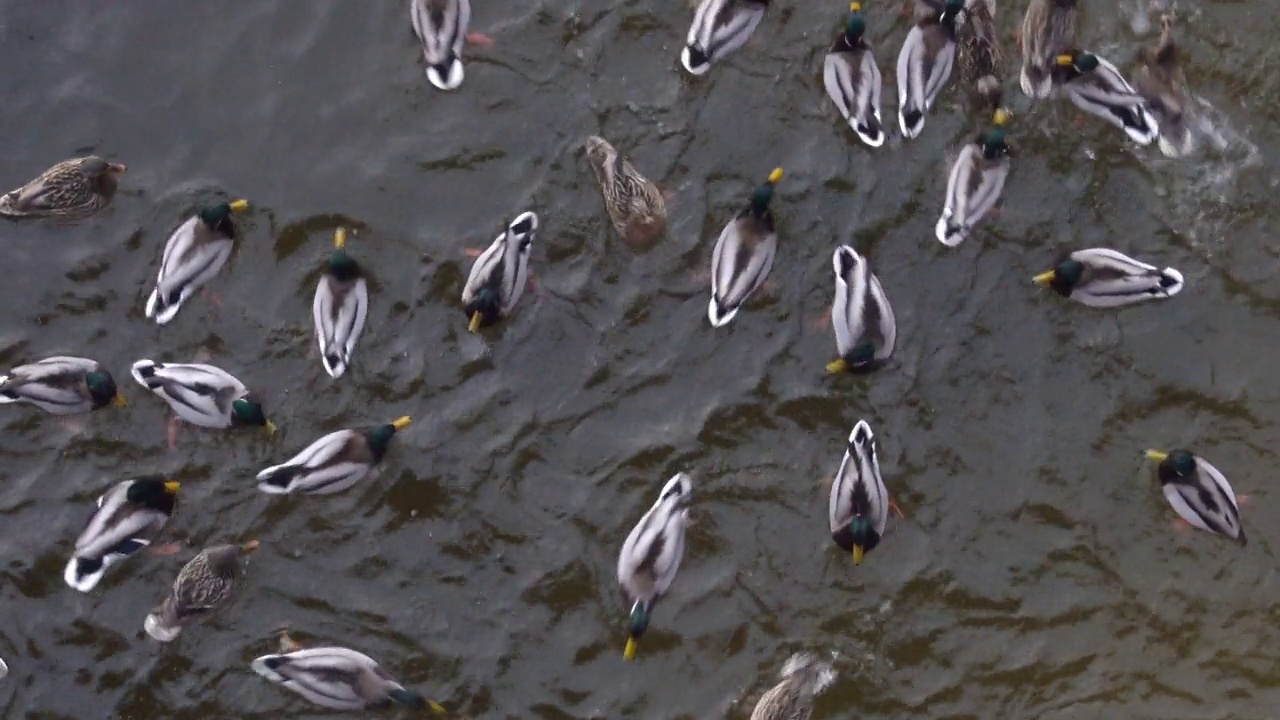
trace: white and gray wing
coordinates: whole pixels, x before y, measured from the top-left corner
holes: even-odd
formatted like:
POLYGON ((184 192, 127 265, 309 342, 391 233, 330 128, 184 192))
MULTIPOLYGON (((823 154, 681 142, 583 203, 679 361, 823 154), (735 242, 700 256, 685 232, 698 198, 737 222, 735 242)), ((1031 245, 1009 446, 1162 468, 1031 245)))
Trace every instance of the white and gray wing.
POLYGON ((295 692, 312 702, 327 708, 345 710, 359 710, 365 708, 367 702, 357 691, 355 683, 360 674, 378 668, 377 663, 364 654, 344 648, 323 647, 304 649, 285 654, 275 654, 259 657, 253 661, 252 667, 258 674, 295 692))
POLYGON ((832 310, 832 323, 836 338, 838 354, 843 357, 852 351, 865 332, 864 323, 868 287, 866 261, 847 245, 842 245, 836 249, 833 255, 833 269, 835 277, 835 292, 832 310))

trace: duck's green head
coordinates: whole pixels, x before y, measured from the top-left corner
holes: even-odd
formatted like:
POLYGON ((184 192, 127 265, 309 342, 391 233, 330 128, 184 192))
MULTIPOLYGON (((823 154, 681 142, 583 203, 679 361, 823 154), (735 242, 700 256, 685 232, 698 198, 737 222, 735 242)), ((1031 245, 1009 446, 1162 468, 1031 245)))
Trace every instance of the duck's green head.
POLYGON ((365 432, 365 436, 376 461, 380 461, 385 453, 389 443, 397 431, 409 426, 412 422, 410 417, 404 415, 391 423, 379 426, 365 432))
POLYGON ((335 250, 331 255, 327 264, 327 271, 337 279, 341 281, 355 280, 359 275, 359 264, 345 251, 346 233, 343 228, 339 228, 335 230, 334 243, 335 250))
POLYGON ((172 512, 174 504, 174 499, 180 487, 180 483, 166 480, 162 477, 144 477, 133 481, 126 492, 127 502, 167 513, 172 512))
POLYGON ((403 688, 397 688, 388 692, 388 698, 396 703, 410 707, 419 708, 428 708, 437 714, 447 714, 446 709, 437 703, 426 698, 421 694, 415 691, 403 688))
POLYGON ((875 347, 869 340, 862 340, 856 344, 848 354, 828 364, 826 368, 828 372, 833 374, 866 368, 875 361, 875 347))
POLYGON ((266 418, 261 404, 246 398, 241 398, 232 402, 232 422, 236 425, 240 425, 262 427, 266 434, 271 435, 276 432, 276 425, 266 418))
POLYGON ((210 230, 218 233, 228 238, 235 238, 235 228, 232 218, 233 213, 242 211, 248 208, 248 202, 242 199, 203 208, 197 214, 204 225, 210 230))
POLYGON ((1035 276, 1032 280, 1038 285, 1050 287, 1063 296, 1069 296, 1074 288, 1083 278, 1085 267, 1081 262, 1068 258, 1057 265, 1054 269, 1035 276))
POLYGON ((781 168, 775 168, 769 176, 766 182, 758 186, 753 192, 751 198, 751 207, 754 212, 759 215, 764 214, 768 209, 773 197, 774 187, 782 178, 784 173, 781 168))
POLYGON ((857 42, 864 35, 866 28, 865 18, 861 11, 861 3, 857 2, 853 2, 850 7, 850 13, 845 30, 845 39, 851 45, 857 42))
POLYGON ((89 394, 93 401, 93 408, 97 409, 113 402, 118 406, 122 407, 127 404, 124 397, 118 393, 117 387, 112 376, 104 371, 94 371, 86 374, 85 381, 89 394))
POLYGON ((1087 52, 1073 51, 1065 54, 1058 55, 1055 60, 1056 64, 1060 67, 1070 67, 1081 73, 1086 73, 1097 69, 1099 65, 1099 61, 1096 55, 1087 52))
POLYGON ((1176 482, 1191 476, 1196 473, 1196 465, 1195 456, 1188 450, 1174 450, 1167 453, 1155 450, 1148 450, 1145 454, 1148 459, 1159 463, 1157 468, 1158 476, 1162 483, 1176 482))
POLYGON ((482 327, 489 325, 498 321, 501 314, 501 296, 495 287, 487 286, 480 288, 472 302, 468 303, 464 309, 469 319, 468 331, 475 334, 482 327))
POLYGON ((850 533, 852 540, 852 557, 856 565, 860 565, 866 551, 872 548, 877 543, 873 538, 874 531, 869 519, 861 515, 857 515, 850 521, 850 533))
POLYGON ((964 0, 947 0, 942 16, 944 22, 952 21, 964 8, 964 0))
POLYGON ((630 660, 635 657, 639 640, 647 630, 649 623, 649 609, 643 601, 637 601, 633 606, 629 620, 628 637, 624 651, 624 658, 630 660))
POLYGON ((997 126, 985 133, 981 141, 984 157, 991 160, 995 159, 1007 151, 1006 134, 1004 129, 997 126))

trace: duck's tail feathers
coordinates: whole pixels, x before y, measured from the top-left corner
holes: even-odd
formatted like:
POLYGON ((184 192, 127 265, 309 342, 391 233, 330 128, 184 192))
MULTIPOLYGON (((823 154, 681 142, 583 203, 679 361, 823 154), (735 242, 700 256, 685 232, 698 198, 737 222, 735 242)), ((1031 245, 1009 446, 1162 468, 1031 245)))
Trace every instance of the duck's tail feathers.
POLYGON ((984 97, 989 104, 989 109, 993 111, 1001 107, 1003 100, 1003 91, 999 79, 993 75, 987 75, 978 79, 976 84, 978 93, 984 97))
POLYGON ((271 494, 288 494, 293 480, 299 473, 303 469, 295 465, 283 464, 270 467, 262 471, 257 475, 258 487, 261 491, 271 494))
POLYGON ((900 111, 899 116, 900 128, 903 135, 906 139, 913 139, 919 135, 923 129, 924 125, 924 113, 918 109, 910 109, 912 110, 900 111))
POLYGON ((738 312, 738 308, 723 308, 714 296, 709 302, 708 311, 708 316, 709 320, 714 327, 722 327, 728 324, 738 312))
POLYGON ((104 575, 106 566, 102 559, 73 557, 68 562, 64 571, 64 580, 67 585, 80 592, 88 592, 93 589, 104 575))
MULTIPOLYGON (((8 394, 4 391, 0 391, 0 404, 6 404, 18 402, 18 397, 8 394)), ((10 375, 0 375, 0 387, 10 380, 10 375)))
POLYGON ((257 673, 263 677, 273 682, 280 683, 286 682, 287 678, 276 671, 280 666, 287 663, 288 659, 281 655, 275 654, 258 657, 251 664, 251 668, 257 673))
POLYGON ((148 635, 160 642, 170 642, 178 637, 182 630, 182 626, 177 623, 170 623, 163 617, 164 609, 158 609, 148 615, 144 623, 144 628, 148 635))
POLYGON ((857 118, 850 118, 850 123, 855 132, 866 145, 875 148, 881 147, 885 139, 885 134, 879 118, 869 114, 865 119, 865 122, 857 118))
POLYGON ((463 82, 465 75, 463 64, 457 56, 452 55, 439 65, 428 65, 426 69, 427 79, 437 88, 443 90, 453 90, 459 87, 463 82))
POLYGON ((681 61, 684 68, 691 74, 697 76, 703 75, 709 70, 711 65, 710 60, 700 49, 694 46, 687 45, 681 52, 681 61))
POLYGON ((782 679, 796 678, 802 681, 809 693, 815 695, 823 691, 837 677, 834 669, 829 661, 823 660, 812 654, 803 652, 792 655, 785 663, 780 673, 782 679))
POLYGON ((1168 297, 1178 294, 1182 289, 1184 285, 1184 279, 1182 274, 1178 271, 1168 266, 1161 271, 1161 286, 1163 294, 1168 297))
POLYGON ((1052 89, 1052 79, 1048 74, 1038 69, 1023 65, 1020 76, 1020 87, 1026 95, 1034 99, 1043 99, 1050 96, 1052 89))
POLYGON ((135 362, 131 367, 131 373, 134 379, 141 385, 150 389, 154 384, 154 376, 157 369, 163 368, 163 365, 155 362, 149 359, 142 359, 135 362))
POLYGON ((949 247, 955 247, 961 244, 967 237, 967 231, 963 226, 952 223, 949 218, 949 214, 945 214, 939 218, 935 228, 935 234, 939 242, 949 247))
POLYGON ((327 353, 322 356, 322 362, 328 375, 335 379, 341 377, 347 368, 347 364, 339 353, 327 353))

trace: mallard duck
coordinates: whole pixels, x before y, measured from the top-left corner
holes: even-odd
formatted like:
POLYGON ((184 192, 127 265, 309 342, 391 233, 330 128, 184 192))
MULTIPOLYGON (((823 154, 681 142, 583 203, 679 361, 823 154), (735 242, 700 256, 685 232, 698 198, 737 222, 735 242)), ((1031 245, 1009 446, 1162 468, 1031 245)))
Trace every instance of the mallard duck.
POLYGON ((112 402, 121 407, 127 404, 123 395, 119 394, 113 376, 96 361, 79 357, 55 356, 29 364, 16 367, 0 377, 0 404, 23 402, 35 405, 48 412, 57 415, 75 414, 101 408, 112 402))
POLYGON ((179 226, 167 240, 155 286, 148 299, 145 310, 146 317, 153 318, 160 326, 170 322, 187 299, 218 273, 231 254, 237 233, 231 214, 247 209, 248 203, 244 199, 205 208, 179 226))
POLYGON ((848 245, 841 245, 833 253, 833 267, 835 278, 835 294, 832 309, 832 318, 839 358, 826 366, 829 373, 869 370, 880 365, 892 355, 896 341, 896 323, 892 309, 877 277, 869 270, 867 261, 848 245))
POLYGON ((885 137, 881 120, 880 96, 882 83, 881 74, 876 64, 872 49, 865 39, 866 22, 859 2, 854 2, 844 30, 824 58, 824 84, 827 92, 841 114, 862 141, 872 147, 881 147, 885 137))
POLYGON ((1159 125, 1148 111, 1145 99, 1135 91, 1111 63, 1091 53, 1074 50, 1057 57, 1054 82, 1061 86, 1068 99, 1079 108, 1122 129, 1132 139, 1141 145, 1148 145, 1159 136, 1159 125))
POLYGON ((120 175, 126 171, 126 165, 111 163, 97 156, 66 160, 55 165, 27 184, 0 197, 0 215, 17 218, 24 217, 59 216, 69 218, 81 218, 89 216, 107 206, 114 196, 120 175))
POLYGON ((678 473, 665 484, 658 499, 627 537, 618 559, 617 576, 620 587, 632 605, 624 657, 629 660, 635 657, 638 641, 647 630, 652 610, 658 599, 667 591, 678 571, 684 552, 685 531, 688 521, 688 507, 691 490, 691 479, 686 473, 678 473))
POLYGON ((1241 525, 1238 502, 1232 488, 1222 473, 1204 459, 1186 450, 1175 450, 1167 453, 1155 450, 1148 450, 1145 457, 1158 464, 1157 473, 1166 499, 1182 518, 1195 527, 1233 539, 1243 546, 1247 544, 1247 537, 1241 525))
POLYGON ((241 559, 259 548, 259 542, 254 540, 238 545, 221 545, 204 549, 181 569, 168 595, 161 604, 147 616, 143 627, 151 637, 162 642, 170 642, 180 634, 185 624, 195 619, 205 617, 231 598, 235 592, 241 572, 241 559))
POLYGON ((261 426, 267 434, 274 434, 276 427, 264 414, 262 407, 239 380, 220 368, 205 364, 159 363, 143 358, 132 365, 132 375, 138 383, 152 391, 167 402, 179 418, 197 426, 212 428, 227 428, 233 426, 261 426))
POLYGON ((711 66, 745 44, 757 27, 769 5, 769 0, 701 0, 688 33, 686 46, 681 52, 681 61, 685 69, 693 75, 701 75, 707 72, 711 66))
POLYGON ((860 420, 851 432, 840 468, 832 483, 829 504, 829 523, 833 539, 838 546, 851 554, 855 564, 860 564, 865 554, 876 548, 884 534, 888 519, 890 502, 887 489, 882 479, 878 463, 875 438, 869 425, 865 420, 860 420))
POLYGON ((603 138, 591 135, 585 142, 586 155, 601 187, 607 212, 617 233, 629 246, 647 249, 666 229, 667 217, 664 198, 656 186, 637 171, 631 163, 603 138))
POLYGON ((770 206, 775 186, 783 177, 783 169, 777 168, 772 171, 767 180, 755 189, 748 204, 723 229, 714 248, 712 258, 712 294, 708 309, 708 317, 713 327, 721 327, 730 322, 753 292, 765 282, 773 264, 777 246, 777 238, 770 206))
POLYGON ((781 681, 762 696, 755 707, 750 720, 807 720, 811 717, 814 698, 834 680, 835 674, 831 664, 807 653, 797 653, 786 661, 780 673, 781 681))
POLYGON ((1023 92, 1033 98, 1049 98, 1053 88, 1052 73, 1057 57, 1076 45, 1076 0, 1030 0, 1022 25, 1020 37, 1022 60, 1020 83, 1023 92))
POLYGON ((963 0, 923 0, 929 14, 919 19, 908 33, 898 58, 897 73, 900 130, 906 139, 917 138, 924 126, 924 117, 951 75, 956 53, 956 20, 964 5, 963 0))
POLYGON ((962 18, 968 30, 959 33, 957 55, 962 79, 968 84, 977 86, 980 81, 989 78, 998 84, 1004 76, 1006 62, 995 21, 995 0, 967 0, 962 18))
POLYGON ((82 592, 93 590, 109 567, 150 545, 163 529, 174 509, 179 483, 157 476, 149 476, 121 482, 97 499, 97 508, 76 541, 75 550, 64 571, 64 580, 71 587, 82 592))
POLYGON ((411 18, 414 30, 422 45, 427 77, 434 86, 442 90, 452 90, 460 86, 465 78, 461 54, 465 41, 471 12, 469 0, 411 0, 411 18))
POLYGON ((1102 248, 1093 248, 1073 252, 1061 259, 1055 268, 1035 276, 1032 280, 1038 285, 1051 287, 1060 295, 1092 307, 1114 307, 1136 303, 1152 299, 1173 297, 1184 287, 1183 275, 1172 268, 1160 269, 1133 259, 1114 250, 1102 248))
POLYGON ((993 118, 993 127, 973 142, 964 146, 950 171, 944 208, 935 228, 936 239, 950 247, 956 247, 967 238, 971 230, 994 206, 999 199, 1010 169, 1009 148, 1006 142, 1004 126, 1009 114, 1003 110, 997 110, 993 118))
POLYGON ((315 441, 284 464, 269 467, 257 475, 259 489, 270 494, 286 494, 296 492, 307 494, 326 494, 339 492, 352 486, 380 462, 396 432, 409 426, 412 420, 406 416, 387 424, 363 431, 347 429, 327 434, 315 441))
POLYGON ((417 692, 405 688, 375 661, 362 653, 343 647, 322 647, 305 649, 282 632, 279 653, 258 657, 251 664, 252 669, 263 677, 297 693, 313 703, 327 708, 341 710, 360 710, 384 706, 392 702, 414 708, 428 708, 439 715, 447 712, 442 706, 417 692))
POLYGON ((1162 34, 1157 46, 1140 48, 1138 56, 1139 67, 1134 77, 1134 84, 1147 103, 1148 107, 1156 117, 1160 128, 1159 145, 1163 154, 1170 157, 1179 157, 1190 153, 1194 148, 1194 142, 1190 127, 1186 124, 1187 104, 1185 77, 1179 64, 1169 16, 1165 14, 1162 18, 1162 34))
POLYGON ((345 250, 346 232, 340 227, 334 234, 334 248, 316 290, 313 303, 313 316, 317 340, 324 368, 331 377, 338 378, 345 372, 366 320, 368 305, 368 290, 359 265, 345 250))
POLYGON ((514 308, 522 294, 528 279, 528 267, 530 252, 538 227, 538 216, 532 212, 524 212, 513 220, 508 227, 476 260, 472 267, 462 293, 462 302, 469 321, 468 330, 474 333, 508 315, 514 308))
POLYGON ((9 674, 9 669, 7 665, 3 659, 0 659, 0 679, 4 678, 9 674))

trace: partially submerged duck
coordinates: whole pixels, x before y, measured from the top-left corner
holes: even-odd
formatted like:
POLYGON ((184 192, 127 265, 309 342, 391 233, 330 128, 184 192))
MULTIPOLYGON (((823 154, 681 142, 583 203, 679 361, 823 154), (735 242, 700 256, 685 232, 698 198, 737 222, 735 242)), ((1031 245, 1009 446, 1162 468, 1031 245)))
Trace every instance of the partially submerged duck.
POLYGON ((151 637, 162 642, 170 642, 178 636, 187 623, 205 617, 225 604, 235 593, 242 571, 241 559, 258 549, 259 543, 255 540, 238 545, 225 545, 206 548, 181 569, 168 595, 161 604, 147 616, 143 627, 151 637))
POLYGON ((631 611, 624 657, 629 660, 635 658, 638 642, 648 628, 651 613, 656 602, 668 589, 677 573, 684 553, 685 533, 688 521, 688 507, 691 490, 691 479, 686 473, 678 473, 666 483, 658 499, 629 534, 620 552, 617 568, 618 582, 627 599, 633 603, 631 611))
POLYGON ((629 246, 639 249, 650 247, 666 229, 667 213, 663 195, 654 184, 638 172, 631 162, 602 137, 592 136, 585 141, 585 152, 601 188, 607 213, 617 233, 629 246))
POLYGON ((85 358, 66 356, 55 356, 29 364, 16 367, 0 377, 0 404, 29 403, 55 415, 75 414, 98 409, 112 403, 122 407, 126 405, 124 397, 119 393, 112 374, 95 361, 85 358))
POLYGON ((236 378, 220 368, 205 364, 158 363, 147 358, 133 363, 132 374, 136 381, 166 401, 180 419, 195 425, 208 428, 228 428, 232 426, 258 426, 270 435, 276 431, 275 425, 265 417, 261 404, 254 399, 245 385, 236 378))
POLYGON ((175 498, 181 484, 158 476, 147 476, 119 483, 97 499, 95 511, 76 540, 74 553, 64 569, 64 581, 71 587, 81 592, 93 590, 108 568, 150 545, 164 528, 175 507, 175 498))
POLYGON ((1179 63, 1171 26, 1171 18, 1165 14, 1162 18, 1162 33, 1157 46, 1140 48, 1138 55, 1139 66, 1134 76, 1134 86, 1147 102, 1147 106, 1157 119, 1159 126, 1159 145, 1162 153, 1169 157, 1181 157, 1194 150, 1194 140, 1188 122, 1188 108, 1185 77, 1179 63))
POLYGON ((1075 16, 1077 0, 1031 0, 1024 17, 1020 37, 1022 60, 1020 83, 1023 92, 1032 98, 1049 98, 1053 88, 1053 70, 1056 64, 1056 58, 1076 46, 1076 27, 1075 16))
POLYGON ((839 358, 826 366, 829 373, 869 370, 879 366, 892 355, 896 341, 896 323, 892 309, 877 277, 870 271, 867 261, 851 247, 841 245, 833 253, 833 269, 835 277, 835 294, 832 309, 832 320, 839 358))
POLYGON ((446 714, 445 708, 415 691, 407 689, 371 658, 364 654, 344 647, 303 648, 282 632, 279 653, 258 657, 251 664, 252 669, 263 677, 296 693, 315 704, 335 710, 358 710, 381 707, 393 703, 416 708, 428 708, 438 714, 446 714))
POLYGON ((877 547, 886 529, 890 505, 887 489, 881 477, 874 434, 866 420, 860 420, 850 433, 844 457, 832 484, 829 502, 829 525, 833 540, 842 549, 850 554, 855 564, 860 564, 865 554, 877 547))
POLYGON ((753 292, 765 282, 773 264, 777 246, 777 237, 770 208, 775 186, 783 176, 783 169, 777 168, 772 171, 767 180, 753 191, 750 201, 723 229, 714 248, 712 258, 712 295, 708 308, 708 316, 712 326, 721 327, 729 323, 753 292))
POLYGON ((538 216, 532 212, 524 212, 513 220, 506 229, 474 262, 462 293, 462 302, 469 321, 468 330, 473 333, 509 315, 519 300, 528 281, 528 266, 532 243, 535 239, 538 226, 538 216))
POLYGON ((956 54, 956 20, 964 5, 963 0, 920 0, 929 13, 918 20, 908 33, 898 58, 897 69, 897 82, 899 102, 899 124, 903 136, 908 139, 916 138, 924 128, 924 117, 949 79, 952 72, 956 54))
POLYGON ((327 262, 325 272, 318 285, 313 299, 313 317, 316 337, 324 369, 333 379, 342 376, 349 365, 352 354, 365 324, 368 308, 368 290, 359 265, 345 250, 346 231, 339 227, 334 234, 334 251, 327 262))
POLYGON ((55 216, 71 219, 84 218, 106 207, 115 195, 120 175, 127 171, 124 164, 111 163, 96 155, 60 162, 23 186, 0 196, 0 215, 13 218, 55 216))
POLYGON ((285 463, 267 468, 257 475, 259 489, 270 494, 286 494, 296 492, 306 494, 324 494, 340 492, 355 484, 380 462, 396 432, 409 426, 412 420, 406 416, 386 424, 363 431, 347 429, 327 434, 312 443, 285 463))
POLYGON ((993 116, 993 126, 971 143, 964 146, 950 170, 943 211, 935 227, 935 235, 940 242, 950 247, 956 247, 967 238, 972 228, 992 210, 999 199, 1010 169, 1009 152, 1004 128, 1009 114, 1003 110, 997 110, 993 116))
POLYGON ((1079 108, 1121 129, 1139 145, 1148 145, 1159 136, 1159 126, 1147 109, 1146 100, 1133 89, 1114 65, 1094 54, 1076 50, 1058 56, 1054 73, 1054 82, 1061 87, 1069 100, 1079 108))
POLYGON ((762 696, 753 710, 750 720, 810 720, 814 700, 835 678, 835 672, 830 663, 808 653, 797 653, 786 661, 780 673, 780 682, 762 696))
POLYGON ((146 303, 145 314, 163 326, 174 318, 184 302, 219 272, 231 254, 237 234, 237 229, 232 219, 233 213, 241 212, 248 208, 248 202, 243 199, 204 208, 177 228, 166 242, 155 286, 146 303))
POLYGON ((1238 502, 1235 493, 1223 474, 1202 458, 1186 450, 1174 450, 1168 453, 1149 449, 1146 453, 1147 459, 1157 463, 1157 473, 1164 495, 1179 516, 1195 527, 1232 539, 1243 546, 1247 544, 1247 537, 1241 525, 1238 502))
POLYGON ((866 21, 859 2, 854 2, 844 30, 831 47, 824 59, 824 87, 841 114, 862 141, 870 147, 881 147, 886 136, 881 121, 881 106, 880 101, 882 81, 871 47, 865 40, 866 21))
POLYGON ((410 7, 413 28, 422 45, 426 76, 433 85, 442 90, 451 90, 461 86, 465 76, 461 55, 466 39, 471 11, 469 0, 412 0, 410 7))
POLYGON ((1116 307, 1156 299, 1172 297, 1184 287, 1183 275, 1173 268, 1160 269, 1138 261, 1114 250, 1102 248, 1093 248, 1073 252, 1062 259, 1053 269, 1035 276, 1032 280, 1038 285, 1050 287, 1062 296, 1092 307, 1116 307))
POLYGON ((681 57, 682 66, 692 75, 701 75, 707 72, 711 66, 745 44, 757 27, 769 5, 769 0, 701 0, 696 10, 681 57))

